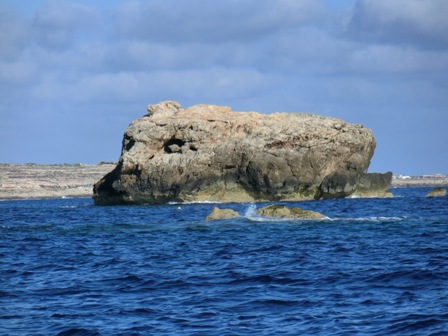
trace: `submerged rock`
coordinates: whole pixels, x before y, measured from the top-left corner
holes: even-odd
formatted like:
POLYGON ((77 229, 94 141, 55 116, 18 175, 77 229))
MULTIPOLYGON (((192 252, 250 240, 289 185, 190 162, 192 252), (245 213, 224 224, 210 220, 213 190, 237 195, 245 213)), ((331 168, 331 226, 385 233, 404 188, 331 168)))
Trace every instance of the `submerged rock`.
POLYGON ((240 216, 239 213, 231 209, 221 209, 217 207, 215 207, 210 214, 206 217, 205 221, 220 219, 224 219, 235 218, 240 216))
POLYGON ((303 113, 274 113, 269 115, 252 112, 234 112, 228 107, 208 105, 197 105, 183 110, 178 103, 169 101, 149 106, 147 115, 132 122, 125 132, 122 145, 122 151, 117 167, 94 185, 94 200, 96 205, 163 203, 170 201, 209 201, 236 202, 323 199, 345 197, 357 192, 361 178, 366 172, 376 145, 372 132, 361 125, 350 124, 338 119, 303 113))
POLYGON ((283 205, 271 205, 264 207, 257 210, 258 214, 263 217, 278 218, 284 218, 307 219, 318 219, 327 218, 323 214, 316 212, 308 210, 304 210, 297 207, 289 208, 283 205))
POLYGON ((446 189, 442 187, 438 187, 433 189, 425 195, 427 196, 425 197, 445 197, 446 195, 446 189))

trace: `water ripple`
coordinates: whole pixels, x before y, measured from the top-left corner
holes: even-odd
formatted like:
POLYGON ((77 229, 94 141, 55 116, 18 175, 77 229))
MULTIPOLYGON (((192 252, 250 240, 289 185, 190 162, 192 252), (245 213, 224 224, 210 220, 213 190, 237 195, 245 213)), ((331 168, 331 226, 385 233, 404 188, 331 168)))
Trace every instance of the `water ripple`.
POLYGON ((422 189, 401 189, 399 197, 391 199, 349 199, 289 204, 324 213, 329 219, 314 221, 274 221, 256 216, 255 208, 264 204, 231 204, 227 206, 245 215, 236 219, 207 222, 203 221, 215 204, 193 204, 158 206, 96 207, 87 199, 0 201, 0 335, 279 335, 317 334, 324 335, 370 334, 375 335, 448 335, 448 206, 446 199, 430 200, 420 196, 422 189))

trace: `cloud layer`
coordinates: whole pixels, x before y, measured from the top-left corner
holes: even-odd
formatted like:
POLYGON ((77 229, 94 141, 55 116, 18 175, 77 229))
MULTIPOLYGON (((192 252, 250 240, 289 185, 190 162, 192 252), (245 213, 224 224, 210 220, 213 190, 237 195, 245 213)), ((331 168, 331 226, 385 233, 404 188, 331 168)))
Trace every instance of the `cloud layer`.
POLYGON ((447 20, 448 6, 444 0, 354 0, 335 7, 330 1, 300 0, 230 0, 215 2, 203 0, 167 0, 96 2, 70 0, 47 0, 30 13, 12 2, 0 2, 0 128, 0 150, 3 162, 94 162, 118 159, 122 133, 129 122, 145 113, 145 105, 168 99, 177 100, 184 106, 203 103, 229 105, 235 110, 282 111, 302 111, 339 117, 351 122, 362 123, 373 130, 379 143, 372 165, 373 170, 392 170, 398 173, 415 174, 447 171, 448 161, 440 153, 448 140, 443 128, 447 123, 448 49, 447 20))

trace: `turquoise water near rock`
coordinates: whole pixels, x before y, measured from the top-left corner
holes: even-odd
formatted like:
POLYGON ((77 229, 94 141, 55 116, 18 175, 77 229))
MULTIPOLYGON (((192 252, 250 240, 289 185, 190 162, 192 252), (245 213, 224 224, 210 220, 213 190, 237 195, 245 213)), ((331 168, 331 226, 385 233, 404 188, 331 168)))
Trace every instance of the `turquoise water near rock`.
POLYGON ((254 209, 267 204, 222 204, 217 206, 231 208, 242 214, 240 218, 205 222, 205 218, 216 204, 172 204, 161 206, 130 206, 96 207, 88 198, 0 201, 0 335, 320 335, 448 335, 448 198, 424 198, 428 188, 392 189, 396 197, 385 199, 345 199, 282 204, 320 212, 329 217, 322 220, 271 220, 257 216, 254 209))

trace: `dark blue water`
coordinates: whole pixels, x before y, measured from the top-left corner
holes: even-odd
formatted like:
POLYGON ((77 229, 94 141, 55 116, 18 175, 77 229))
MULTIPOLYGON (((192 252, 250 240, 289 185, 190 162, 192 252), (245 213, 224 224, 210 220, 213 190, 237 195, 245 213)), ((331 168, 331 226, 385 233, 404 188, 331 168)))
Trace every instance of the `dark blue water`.
POLYGON ((426 188, 393 189, 396 197, 388 199, 348 199, 287 204, 325 213, 330 219, 274 221, 256 217, 251 204, 222 204, 240 212, 242 217, 230 220, 203 221, 216 204, 196 204, 144 206, 95 207, 89 198, 12 201, 0 201, 0 335, 339 335, 448 335, 448 198, 425 198, 426 188))

